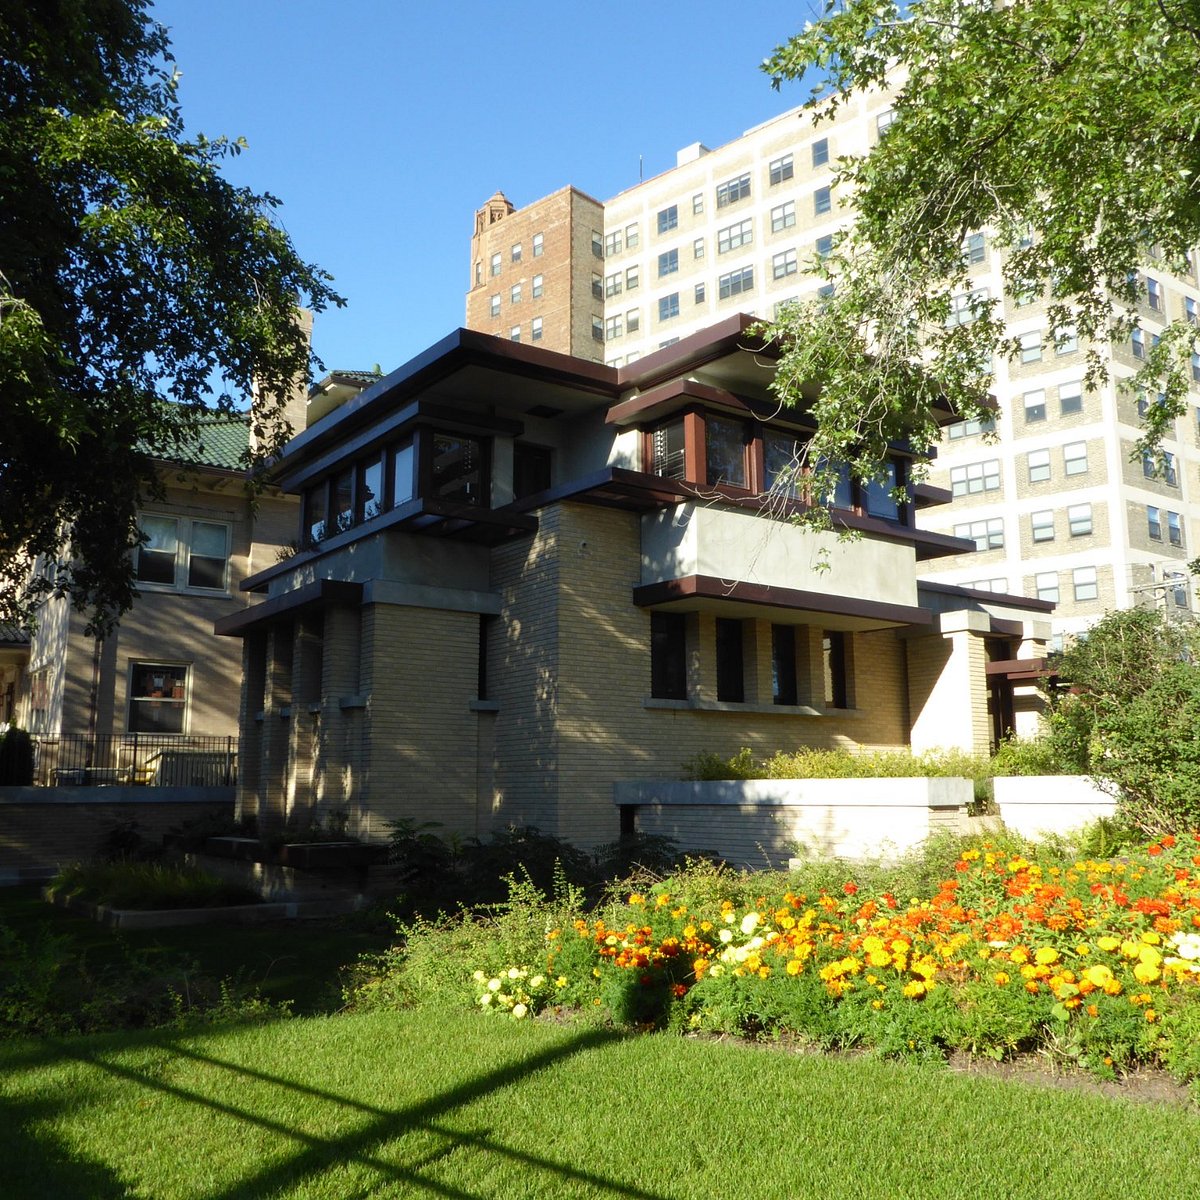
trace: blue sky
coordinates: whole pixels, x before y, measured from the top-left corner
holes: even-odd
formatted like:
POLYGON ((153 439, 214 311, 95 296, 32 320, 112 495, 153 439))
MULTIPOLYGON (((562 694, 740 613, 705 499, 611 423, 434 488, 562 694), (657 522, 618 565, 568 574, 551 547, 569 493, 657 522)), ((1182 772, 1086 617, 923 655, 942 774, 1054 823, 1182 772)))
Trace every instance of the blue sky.
POLYGON ((463 323, 473 212, 499 187, 518 207, 570 183, 602 200, 638 182, 640 155, 646 178, 674 165, 676 150, 697 140, 713 148, 807 98, 807 84, 774 92, 758 64, 813 14, 811 1, 734 3, 705 0, 683 5, 611 1, 606 5, 516 0, 490 6, 470 0, 157 0, 152 13, 170 30, 188 132, 246 137, 250 149, 227 164, 228 178, 281 199, 280 219, 302 256, 330 272, 348 307, 318 315, 313 344, 328 368, 393 368, 463 323))

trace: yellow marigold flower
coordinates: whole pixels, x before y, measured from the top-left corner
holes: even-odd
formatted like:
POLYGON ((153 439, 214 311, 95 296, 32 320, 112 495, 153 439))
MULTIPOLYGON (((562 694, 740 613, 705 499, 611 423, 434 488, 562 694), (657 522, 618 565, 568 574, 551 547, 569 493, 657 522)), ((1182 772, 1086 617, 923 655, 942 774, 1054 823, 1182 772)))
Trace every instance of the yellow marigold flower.
POLYGON ((769 977, 771 973, 770 967, 763 965, 758 970, 758 978, 765 979, 769 977))
POLYGON ((1112 952, 1117 950, 1121 944, 1119 938, 1107 935, 1096 939, 1096 944, 1099 949, 1106 952, 1112 952))
POLYGON ((1035 956, 1035 960, 1038 964, 1045 965, 1053 964, 1059 960, 1060 956, 1058 951, 1052 947, 1045 946, 1037 949, 1035 956))
POLYGON ((1080 943, 1075 948, 1076 954, 1081 957, 1087 957, 1091 952, 1091 946, 1086 943, 1080 943))
POLYGON ((787 974, 793 976, 797 975, 803 971, 803 961, 798 959, 792 959, 787 962, 786 970, 787 974))
POLYGON ((895 953, 899 954, 907 951, 911 944, 907 939, 900 937, 896 937, 890 944, 890 949, 895 953))
POLYGON ((657 894, 656 901, 656 907, 666 907, 670 902, 670 896, 666 893, 657 894))
POLYGON ((1151 946, 1146 946, 1141 949, 1138 955, 1140 962, 1156 967, 1162 963, 1162 955, 1158 950, 1151 946))
POLYGON ((870 935, 863 939, 862 948, 865 952, 870 953, 882 950, 884 946, 882 939, 875 935, 870 935))
POLYGON ((1006 986, 1010 981, 1010 976, 1005 972, 1001 971, 994 974, 993 977, 993 981, 999 986, 1006 986))
POLYGON ((628 899, 628 904, 631 906, 639 906, 645 904, 645 897, 638 893, 632 893, 628 899))
POLYGON ((1146 962, 1140 961, 1134 966, 1133 973, 1137 980, 1144 984, 1152 983, 1160 978, 1161 972, 1157 966, 1146 962))
POLYGON ((1103 988, 1114 978, 1109 967, 1100 964, 1088 967, 1083 973, 1083 979, 1098 988, 1103 988))
POLYGON ((1138 942, 1128 940, 1121 942, 1121 952, 1126 958, 1135 959, 1139 957, 1141 952, 1141 946, 1138 942))
POLYGON ((961 858, 965 861, 974 861, 979 859, 981 855, 980 850, 974 848, 966 850, 962 853, 961 858))
POLYGON ((871 1002, 872 1008, 876 1010, 881 1010, 884 1006, 884 1001, 880 999, 876 999, 871 1002))
POLYGON ((928 984, 922 980, 913 980, 903 986, 902 993, 905 997, 912 998, 918 998, 924 996, 928 989, 928 984))
POLYGON ((700 930, 703 932, 710 932, 714 925, 709 921, 705 920, 700 923, 700 930))
POLYGON ((568 984, 568 979, 564 976, 558 976, 555 981, 555 986, 560 989, 566 987, 568 984))
POLYGON ((1037 994, 1040 990, 1040 985, 1036 980, 1030 979, 1024 985, 1025 989, 1032 994, 1037 994))
POLYGON ((682 932, 685 939, 691 939, 695 937, 697 932, 695 925, 687 925, 682 932))
POLYGON ((1020 972, 1023 978, 1030 979, 1036 979, 1040 973, 1036 965, 1027 963, 1021 967, 1020 972))
POLYGON ((869 952, 866 957, 868 965, 881 968, 887 966, 892 959, 886 950, 880 949, 869 952))
POLYGON ((1156 1022, 1158 1014, 1153 1008, 1146 1008, 1144 1015, 1147 1022, 1151 1023, 1156 1022))
POLYGON ((1116 996, 1123 990, 1123 985, 1120 980, 1113 978, 1102 986, 1105 994, 1116 996))
POLYGON ((1016 946, 1009 953, 1009 960, 1014 963, 1019 964, 1028 962, 1029 958, 1028 950, 1023 946, 1016 946))
POLYGON ((1161 938, 1159 934, 1153 930, 1145 930, 1139 935, 1142 942, 1152 946, 1160 944, 1161 938))

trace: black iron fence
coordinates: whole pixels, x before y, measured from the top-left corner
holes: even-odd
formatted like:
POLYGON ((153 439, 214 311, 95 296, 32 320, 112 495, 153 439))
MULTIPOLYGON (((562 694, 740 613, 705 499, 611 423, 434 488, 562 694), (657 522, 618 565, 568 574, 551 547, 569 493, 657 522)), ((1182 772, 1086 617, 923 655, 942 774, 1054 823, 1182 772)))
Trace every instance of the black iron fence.
POLYGON ((34 735, 34 786, 68 786, 136 785, 153 787, 174 786, 232 786, 236 784, 238 741, 236 736, 131 733, 111 736, 67 735, 34 735))

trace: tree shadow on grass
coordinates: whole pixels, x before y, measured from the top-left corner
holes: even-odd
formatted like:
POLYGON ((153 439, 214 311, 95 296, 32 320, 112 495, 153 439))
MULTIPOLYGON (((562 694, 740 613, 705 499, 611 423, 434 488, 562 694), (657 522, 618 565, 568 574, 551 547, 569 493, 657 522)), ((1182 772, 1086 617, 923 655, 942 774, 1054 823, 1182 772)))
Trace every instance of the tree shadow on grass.
MULTIPOLYGON (((78 1052, 74 1057, 120 1080, 172 1096, 181 1102, 200 1106, 297 1145, 292 1154, 268 1164, 230 1185, 208 1192, 201 1200, 256 1200, 316 1177, 338 1164, 355 1163, 370 1169, 382 1179, 458 1200, 480 1200, 481 1194, 464 1191, 426 1175, 425 1170, 459 1149, 471 1149, 498 1156, 529 1170, 557 1177, 564 1189, 570 1185, 587 1187, 596 1193, 641 1200, 666 1200, 658 1195, 561 1162, 511 1147, 483 1132, 464 1132, 438 1120, 480 1099, 518 1084, 535 1073, 622 1038, 621 1032, 592 1030, 516 1063, 479 1075, 422 1102, 393 1109, 368 1104, 335 1093, 207 1055, 182 1044, 159 1043, 172 1054, 294 1095, 336 1105, 367 1118, 366 1123, 348 1134, 328 1138, 304 1132, 291 1125, 163 1080, 90 1052, 78 1052), (404 1165, 391 1161, 380 1153, 385 1144, 412 1134, 433 1135, 439 1148, 404 1165)), ((125 1194, 121 1191, 67 1190, 46 1195, 106 1197, 125 1194)), ((44 1154, 44 1149, 31 1143, 31 1149, 44 1154)))

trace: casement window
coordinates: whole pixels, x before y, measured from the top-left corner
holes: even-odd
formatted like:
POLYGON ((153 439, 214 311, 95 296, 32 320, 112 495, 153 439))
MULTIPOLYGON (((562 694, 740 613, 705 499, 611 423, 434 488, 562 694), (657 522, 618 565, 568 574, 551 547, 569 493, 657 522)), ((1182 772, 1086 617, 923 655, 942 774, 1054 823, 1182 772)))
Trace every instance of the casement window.
POLYGON ((817 189, 813 194, 813 207, 814 215, 822 215, 831 212, 832 208, 832 198, 831 189, 828 185, 817 189))
POLYGON ((811 165, 815 168, 823 166, 828 164, 830 157, 829 143, 828 138, 823 138, 814 142, 811 147, 811 165))
POLYGON ((683 700, 687 698, 686 618, 684 614, 651 612, 651 696, 655 698, 683 700))
POLYGON ((1065 416, 1081 413, 1083 405, 1083 387, 1081 381, 1071 381, 1059 385, 1058 391, 1060 414, 1065 416))
POLYGON ((616 315, 605 319, 605 341, 611 341, 623 336, 623 319, 621 314, 616 315))
POLYGON ((187 664, 146 661, 135 661, 130 663, 129 676, 127 727, 130 732, 176 734, 185 732, 187 712, 189 668, 187 664))
POLYGON ((621 294, 623 287, 623 273, 619 271, 605 276, 605 297, 608 298, 621 294))
POLYGON ((884 476, 880 479, 870 479, 863 487, 863 496, 864 508, 869 515, 887 520, 899 520, 901 516, 901 508, 894 495, 895 490, 901 481, 898 474, 897 463, 893 460, 888 460, 884 465, 884 476))
POLYGON ((1038 573, 1034 577, 1036 595, 1038 599, 1057 603, 1060 597, 1059 592, 1059 578, 1057 572, 1038 573))
POLYGON ((719 299, 724 299, 753 290, 754 284, 754 268, 750 266, 718 276, 718 293, 719 299))
POLYGON ((1092 508, 1090 503, 1067 506, 1067 516, 1069 533, 1071 537, 1089 536, 1093 531, 1093 525, 1092 508))
POLYGON ((741 422, 719 417, 709 416, 705 424, 706 482, 710 485, 723 485, 740 488, 747 487, 747 427, 741 422))
POLYGON ((816 240, 815 247, 816 258, 823 261, 832 253, 834 240, 833 235, 823 235, 816 240))
POLYGON ((765 480, 765 490, 773 495, 780 495, 794 498, 801 494, 802 468, 806 446, 794 433, 766 429, 763 435, 763 445, 765 480))
POLYGON ((705 243, 703 238, 697 238, 693 244, 693 259, 698 260, 705 258, 705 243))
POLYGON ((1048 481, 1051 477, 1050 452, 1044 449, 1029 452, 1027 456, 1028 479, 1031 483, 1048 481))
POLYGON ((626 291, 636 290, 639 285, 639 268, 636 264, 626 269, 625 280, 626 291))
POLYGON ((989 519, 954 525, 954 537, 973 540, 977 551, 985 551, 1005 547, 1003 520, 999 518, 989 519))
POLYGON ((718 253, 723 254, 735 249, 753 244, 753 220, 748 218, 742 221, 727 227, 718 231, 718 253))
POLYGON ((224 592, 228 590, 227 570, 230 551, 230 526, 223 523, 147 513, 140 516, 139 525, 147 540, 136 550, 134 574, 138 583, 156 588, 183 591, 195 590, 224 592))
POLYGON ((1054 514, 1052 510, 1041 510, 1031 514, 1032 541, 1037 544, 1054 540, 1055 532, 1054 514))
POLYGON ((796 249, 791 249, 772 256, 772 275, 775 280, 785 278, 798 272, 798 261, 796 249))
POLYGON ((952 495, 956 497, 1000 489, 1000 479, 999 460, 987 460, 987 461, 962 465, 951 468, 950 474, 952 495))
POLYGON ((521 340, 521 326, 518 324, 511 327, 509 333, 509 340, 518 344, 521 340))
POLYGON ((1190 297, 1185 297, 1184 302, 1184 319, 1189 323, 1194 325, 1197 324, 1200 307, 1195 299, 1190 297))
POLYGON ((383 453, 376 453, 374 456, 358 464, 354 504, 354 518, 356 522, 365 522, 383 513, 385 500, 385 462, 383 453))
POLYGON ((789 201, 771 209, 770 215, 772 232, 780 232, 796 225, 795 201, 789 201))
POLYGON ((622 252, 622 234, 620 230, 615 232, 608 233, 605 238, 605 258, 613 257, 622 252))
POLYGON ((675 229, 678 225, 678 209, 676 205, 672 205, 657 212, 657 230, 660 235, 675 229))
POLYGON ((717 700, 722 702, 741 703, 745 700, 744 667, 744 624, 742 620, 727 618, 715 618, 715 646, 717 689, 717 700))
POLYGON ((592 333, 593 340, 600 342, 604 342, 604 323, 602 318, 597 315, 593 315, 591 319, 592 333))
POLYGON ((876 120, 876 132, 878 137, 882 137, 887 131, 897 118, 894 110, 889 109, 877 115, 876 120))
POLYGON ((679 268, 679 263, 678 248, 658 254, 658 275, 660 278, 677 272, 679 268))
POLYGON ((1046 398, 1044 390, 1038 390, 1024 393, 1024 412, 1026 424, 1046 420, 1046 398))
POLYGON ((772 683, 773 703, 777 705, 797 705, 798 699, 795 627, 790 625, 771 624, 772 642, 772 683))
POLYGON ((790 153, 769 162, 769 183, 773 186, 792 178, 794 174, 794 166, 793 155, 790 153))
POLYGON ((721 208, 751 196, 751 181, 749 172, 745 172, 733 179, 724 182, 718 185, 716 190, 717 206, 721 208))
POLYGON ((1151 452, 1147 451, 1142 454, 1143 475, 1150 479, 1160 479, 1167 484, 1173 486, 1177 485, 1178 480, 1174 453, 1163 451, 1160 470, 1160 463, 1151 452))
POLYGON ((1134 329, 1131 334, 1131 351, 1133 358, 1140 360, 1144 360, 1146 356, 1145 339, 1144 332, 1140 329, 1134 329))
POLYGON ((594 257, 600 259, 604 259, 604 239, 601 231, 593 230, 591 236, 591 240, 592 252, 594 257))
POLYGON ((593 298, 601 301, 604 297, 604 285, 603 276, 598 273, 593 273, 591 288, 593 298))
POLYGON ((680 418, 661 425, 651 434, 651 451, 650 472, 665 478, 683 480, 686 476, 685 437, 684 420, 680 418))
POLYGON ((675 292, 660 298, 658 302, 658 316, 661 323, 679 316, 679 293, 675 292))
POLYGON ((1162 532, 1161 511, 1157 506, 1147 505, 1146 507, 1148 536, 1151 540, 1158 541, 1162 541, 1162 532))
POLYGON ((1072 578, 1074 598, 1077 602, 1096 600, 1098 596, 1097 568, 1093 567, 1079 567, 1072 570, 1072 578))
POLYGON ((1075 442, 1064 445, 1063 450, 1064 471, 1067 476, 1082 474, 1086 473, 1088 469, 1088 462, 1087 447, 1085 442, 1075 442))
POLYGON ((1147 303, 1150 309, 1157 312, 1163 312, 1164 303, 1162 287, 1159 281, 1153 278, 1147 277, 1146 282, 1146 295, 1147 303))
POLYGON ((522 296, 522 284, 516 283, 510 289, 510 303, 515 304, 520 303, 522 296))

